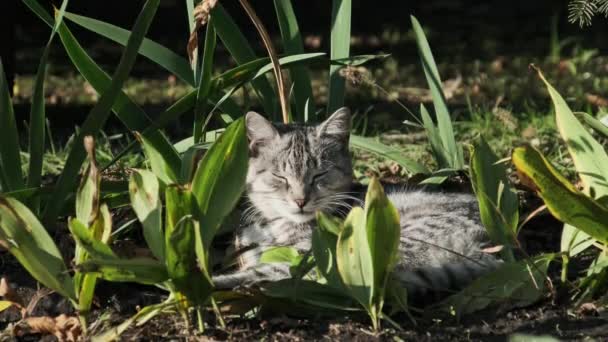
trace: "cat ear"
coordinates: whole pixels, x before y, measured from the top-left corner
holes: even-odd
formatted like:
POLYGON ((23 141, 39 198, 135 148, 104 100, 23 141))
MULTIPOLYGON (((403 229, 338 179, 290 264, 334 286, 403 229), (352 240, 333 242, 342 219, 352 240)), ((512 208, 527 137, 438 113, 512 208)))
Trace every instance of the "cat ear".
POLYGON ((266 145, 273 140, 279 135, 277 130, 271 123, 260 114, 253 112, 248 112, 246 115, 246 125, 250 151, 254 157, 257 155, 259 147, 266 145))
POLYGON ((327 119, 319 125, 318 130, 319 136, 333 136, 342 139, 348 140, 350 134, 351 126, 351 115, 350 110, 346 107, 342 107, 335 112, 327 119))

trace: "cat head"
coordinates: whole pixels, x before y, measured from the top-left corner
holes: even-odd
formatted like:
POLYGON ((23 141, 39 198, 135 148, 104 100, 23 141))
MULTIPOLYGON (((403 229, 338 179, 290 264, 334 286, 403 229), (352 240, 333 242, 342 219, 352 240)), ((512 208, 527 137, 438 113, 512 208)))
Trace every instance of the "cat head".
POLYGON ((249 112, 246 117, 246 122, 250 153, 247 181, 248 196, 255 211, 267 219, 283 218, 295 223, 303 223, 315 219, 315 211, 334 212, 344 206, 352 180, 352 170, 351 159, 348 147, 351 124, 350 111, 346 108, 341 108, 319 125, 281 124, 273 124, 257 113, 249 112))

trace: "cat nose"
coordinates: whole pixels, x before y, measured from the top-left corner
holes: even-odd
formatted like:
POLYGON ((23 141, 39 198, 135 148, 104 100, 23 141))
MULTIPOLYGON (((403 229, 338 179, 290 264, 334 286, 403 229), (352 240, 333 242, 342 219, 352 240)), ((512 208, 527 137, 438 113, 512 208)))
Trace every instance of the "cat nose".
POLYGON ((294 201, 301 210, 304 206, 305 206, 306 202, 304 199, 294 199, 294 201))

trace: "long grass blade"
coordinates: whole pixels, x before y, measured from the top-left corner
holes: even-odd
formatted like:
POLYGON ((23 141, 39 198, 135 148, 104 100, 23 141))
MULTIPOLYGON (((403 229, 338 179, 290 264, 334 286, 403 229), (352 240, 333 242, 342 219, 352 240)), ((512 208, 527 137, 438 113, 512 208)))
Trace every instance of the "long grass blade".
POLYGON ((447 106, 439 74, 432 52, 421 25, 415 17, 411 16, 411 19, 415 34, 423 69, 432 95, 439 132, 445 149, 451 159, 451 167, 457 169, 464 169, 464 162, 462 148, 456 144, 450 115, 447 106))
POLYGON ((204 137, 203 126, 205 119, 205 111, 208 106, 208 99, 212 85, 212 72, 214 55, 217 41, 216 37, 217 37, 215 29, 213 25, 213 17, 210 17, 207 27, 205 38, 202 62, 201 66, 196 68, 200 71, 200 80, 197 85, 198 87, 197 98, 194 115, 195 115, 194 129, 193 134, 195 142, 200 142, 202 137, 204 137))
MULTIPOLYGON (((56 34, 58 26, 62 21, 69 0, 64 0, 59 10, 56 15, 55 23, 39 63, 34 85, 29 124, 29 168, 27 182, 27 187, 32 188, 40 186, 42 176, 43 160, 45 145, 45 126, 46 122, 45 109, 44 86, 48 58, 52 42, 56 34)), ((31 206, 35 213, 39 211, 39 199, 35 198, 31 206)))
MULTIPOLYGON (((332 0, 331 40, 330 57, 333 60, 349 57, 350 51, 351 15, 351 0, 332 0)), ((332 113, 336 110, 344 105, 345 83, 344 79, 340 74, 340 70, 344 67, 339 65, 331 65, 329 73, 329 89, 328 96, 327 113, 332 113)))
MULTIPOLYGON (((145 37, 138 51, 138 53, 156 63, 182 80, 190 85, 194 85, 194 77, 189 63, 186 58, 179 55, 162 45, 145 37)), ((105 22, 91 18, 67 12, 65 17, 76 24, 122 45, 126 45, 131 32, 127 30, 105 22)))
POLYGON ((409 173, 414 174, 420 173, 425 174, 429 173, 429 171, 425 166, 403 156, 402 152, 390 146, 384 144, 374 139, 355 135, 351 135, 350 140, 350 146, 357 149, 363 150, 394 161, 406 169, 409 173))
MULTIPOLYGON (((213 24, 219 37, 224 45, 238 64, 243 64, 256 59, 257 57, 249 42, 231 17, 221 4, 222 3, 218 3, 213 12, 214 17, 213 24)), ((278 118, 278 112, 274 109, 278 108, 276 99, 277 97, 267 78, 262 78, 252 82, 252 85, 266 113, 276 119, 278 118)))
MULTIPOLYGON (((285 54, 289 55, 304 54, 304 48, 301 35, 298 24, 292 5, 291 0, 274 0, 274 4, 280 29, 285 54)), ((296 114, 296 121, 304 122, 304 114, 307 110, 309 113, 315 113, 314 102, 306 100, 312 98, 312 87, 309 72, 305 66, 291 66, 289 70, 294 89, 295 109, 291 112, 296 114)))
MULTIPOLYGON (((160 0, 148 0, 145 4, 136 21, 131 35, 112 79, 111 85, 101 97, 98 103, 93 107, 82 126, 80 132, 77 137, 77 141, 82 141, 82 137, 86 135, 94 135, 100 130, 110 114, 110 110, 118 95, 134 64, 139 48, 156 12, 160 0)), ((53 222, 63 207, 64 202, 63 200, 74 186, 74 180, 77 176, 81 165, 86 155, 85 151, 83 146, 77 143, 73 147, 68 157, 63 171, 57 183, 53 198, 55 199, 47 204, 43 215, 45 222, 53 222)))
POLYGON ((0 61, 0 126, 4 130, 0 137, 0 163, 3 172, 5 187, 3 185, 3 191, 12 191, 19 190, 24 188, 24 183, 21 169, 20 150, 18 132, 11 100, 4 70, 1 60, 0 61))

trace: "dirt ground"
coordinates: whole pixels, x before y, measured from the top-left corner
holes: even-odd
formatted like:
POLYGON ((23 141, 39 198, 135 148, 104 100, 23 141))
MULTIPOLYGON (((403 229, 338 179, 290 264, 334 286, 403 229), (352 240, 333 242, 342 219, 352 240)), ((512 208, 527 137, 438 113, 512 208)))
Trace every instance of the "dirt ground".
MULTIPOLYGON (((177 315, 166 315, 157 317, 140 327, 131 327, 122 336, 122 340, 129 341, 190 340, 270 340, 274 341, 331 340, 357 341, 380 340, 405 341, 508 341, 513 334, 525 334, 539 336, 550 336, 566 341, 608 341, 608 313, 604 308, 586 305, 584 310, 570 306, 568 299, 570 294, 561 290, 557 281, 555 294, 530 307, 507 311, 495 309, 465 317, 459 322, 453 317, 438 318, 435 314, 418 316, 416 326, 406 317, 395 318, 404 330, 399 330, 385 323, 380 334, 374 334, 364 316, 346 317, 339 319, 303 319, 281 315, 262 315, 256 318, 226 317, 226 329, 219 327, 212 314, 208 315, 208 327, 202 334, 185 326, 183 319, 177 315)), ((97 289, 91 323, 91 332, 95 333, 119 324, 134 314, 138 308, 161 302, 167 294, 151 286, 100 282, 97 289)), ((548 215, 540 215, 527 224, 521 232, 520 238, 531 255, 559 250, 560 223, 548 215)), ((44 292, 8 252, 0 251, 0 276, 8 278, 11 285, 27 304, 35 295, 44 292)), ((61 314, 75 314, 72 305, 57 294, 47 294, 40 297, 30 316, 46 316, 55 317, 61 314)), ((54 336, 27 335, 17 338, 10 335, 9 330, 21 318, 17 308, 11 308, 0 313, 0 330, 5 330, 0 336, 0 341, 54 341, 54 336)), ((58 238, 62 250, 71 250, 71 239, 66 235, 58 238)), ((551 272, 556 278, 560 269, 558 264, 551 272)))

